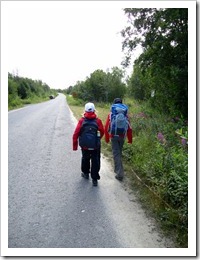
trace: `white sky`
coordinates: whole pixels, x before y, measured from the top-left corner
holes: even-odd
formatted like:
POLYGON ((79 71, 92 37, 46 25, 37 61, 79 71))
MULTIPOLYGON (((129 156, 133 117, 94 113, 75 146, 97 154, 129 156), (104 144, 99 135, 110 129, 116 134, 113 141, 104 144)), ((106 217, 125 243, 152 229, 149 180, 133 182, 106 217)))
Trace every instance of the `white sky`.
POLYGON ((101 3, 89 4, 77 2, 60 1, 53 1, 43 2, 37 1, 29 2, 23 1, 21 2, 7 2, 5 6, 6 18, 6 28, 9 33, 7 34, 8 62, 8 71, 12 73, 18 72, 19 76, 25 76, 34 79, 40 79, 51 87, 56 88, 66 88, 71 85, 73 85, 79 80, 83 80, 97 69, 110 69, 114 66, 120 67, 123 55, 121 50, 122 48, 122 39, 120 32, 125 26, 127 19, 121 7, 116 7, 112 4, 107 7, 101 3))
MULTIPOLYGON (((36 80, 41 80, 52 88, 59 88, 63 89, 76 84, 77 81, 86 79, 93 72, 98 69, 102 69, 105 71, 115 66, 121 67, 121 63, 124 55, 122 52, 122 38, 120 32, 127 24, 127 18, 122 9, 126 7, 144 7, 144 2, 146 7, 180 7, 180 1, 94 1, 2 1, 1 4, 2 19, 3 45, 6 50, 5 59, 8 72, 16 74, 36 80)), ((132 70, 132 65, 126 71, 128 75, 132 70)), ((133 59, 138 56, 138 52, 135 52, 133 59)), ((186 0, 186 6, 188 5, 186 0)))

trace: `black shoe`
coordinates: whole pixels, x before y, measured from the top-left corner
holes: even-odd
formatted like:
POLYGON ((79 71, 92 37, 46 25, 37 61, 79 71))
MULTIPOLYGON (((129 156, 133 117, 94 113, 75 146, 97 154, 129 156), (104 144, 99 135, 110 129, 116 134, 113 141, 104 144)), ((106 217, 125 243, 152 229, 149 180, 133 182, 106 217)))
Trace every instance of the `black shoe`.
POLYGON ((100 175, 98 173, 97 180, 100 180, 100 175))
POLYGON ((89 174, 87 173, 81 173, 81 176, 86 179, 89 179, 89 174))
POLYGON ((92 182, 93 182, 93 186, 97 186, 98 185, 98 181, 93 179, 92 182))
POLYGON ((115 175, 115 178, 120 181, 124 180, 122 179, 124 178, 117 175, 115 175))

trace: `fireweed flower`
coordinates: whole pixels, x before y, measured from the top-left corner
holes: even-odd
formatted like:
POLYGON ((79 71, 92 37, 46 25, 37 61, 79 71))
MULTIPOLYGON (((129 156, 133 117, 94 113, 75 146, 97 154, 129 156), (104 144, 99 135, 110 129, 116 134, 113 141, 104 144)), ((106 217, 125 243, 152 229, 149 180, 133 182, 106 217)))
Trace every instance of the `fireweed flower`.
POLYGON ((167 143, 166 142, 164 135, 160 132, 157 134, 157 137, 160 143, 161 142, 163 144, 167 143))
POLYGON ((143 112, 141 112, 137 115, 142 118, 147 118, 146 114, 143 112))
POLYGON ((143 112, 139 112, 139 113, 134 115, 135 118, 147 118, 147 115, 143 112))
POLYGON ((187 144, 187 139, 183 138, 181 138, 181 143, 183 147, 184 145, 184 148, 187 144))

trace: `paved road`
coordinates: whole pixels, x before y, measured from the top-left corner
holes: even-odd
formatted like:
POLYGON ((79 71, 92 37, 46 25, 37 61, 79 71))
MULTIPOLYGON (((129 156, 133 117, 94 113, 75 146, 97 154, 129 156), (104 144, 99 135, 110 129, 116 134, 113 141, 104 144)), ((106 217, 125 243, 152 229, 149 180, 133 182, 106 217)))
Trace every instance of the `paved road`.
POLYGON ((39 104, 28 106, 22 109, 9 112, 9 129, 8 133, 9 157, 8 175, 9 205, 8 211, 9 215, 8 244, 9 248, 162 248, 173 246, 158 233, 153 220, 146 217, 142 209, 136 200, 133 194, 126 191, 121 183, 115 180, 112 168, 108 160, 102 157, 101 178, 98 187, 92 186, 91 179, 87 180, 80 177, 80 161, 81 155, 80 150, 72 152, 72 135, 76 122, 66 102, 64 95, 60 94, 56 99, 39 104))

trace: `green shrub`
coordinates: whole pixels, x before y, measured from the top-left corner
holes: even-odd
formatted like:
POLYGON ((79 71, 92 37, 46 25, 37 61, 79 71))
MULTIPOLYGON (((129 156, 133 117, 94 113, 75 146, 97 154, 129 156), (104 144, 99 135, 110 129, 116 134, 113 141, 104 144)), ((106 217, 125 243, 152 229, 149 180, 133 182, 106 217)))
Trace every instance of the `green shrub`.
POLYGON ((76 98, 72 98, 74 97, 70 95, 67 95, 66 98, 69 105, 76 106, 83 106, 84 105, 84 101, 80 99, 76 98))
POLYGON ((14 98, 12 94, 9 94, 8 97, 8 108, 9 110, 13 108, 17 108, 21 106, 22 106, 22 101, 18 96, 14 96, 14 98))
POLYGON ((147 103, 134 103, 130 108, 130 118, 134 136, 132 145, 125 143, 123 153, 124 159, 134 171, 142 180, 142 182, 150 188, 160 199, 160 204, 158 212, 160 219, 167 228, 176 230, 179 242, 185 245, 187 242, 188 205, 188 163, 187 142, 181 142, 183 141, 187 141, 187 124, 183 119, 177 118, 171 118, 150 108, 147 103))

